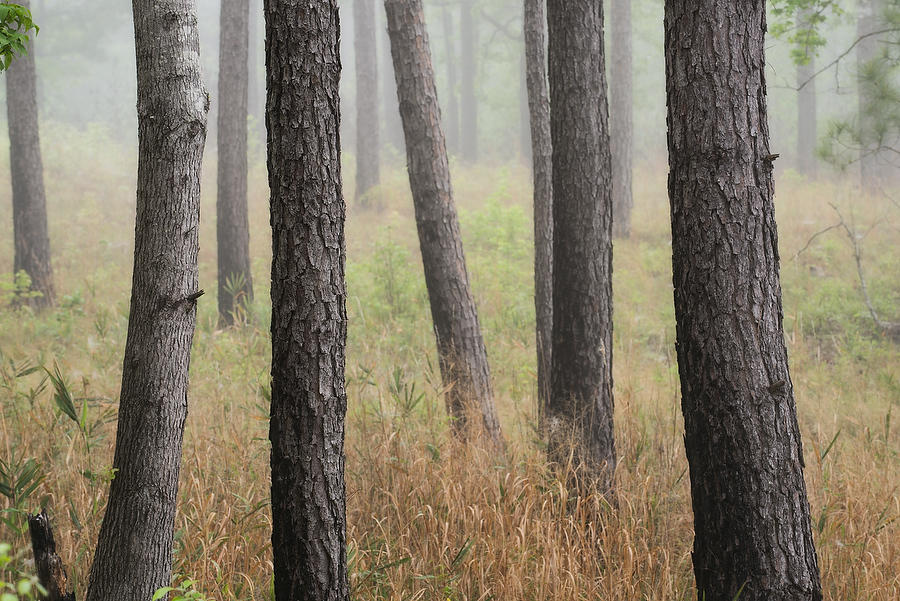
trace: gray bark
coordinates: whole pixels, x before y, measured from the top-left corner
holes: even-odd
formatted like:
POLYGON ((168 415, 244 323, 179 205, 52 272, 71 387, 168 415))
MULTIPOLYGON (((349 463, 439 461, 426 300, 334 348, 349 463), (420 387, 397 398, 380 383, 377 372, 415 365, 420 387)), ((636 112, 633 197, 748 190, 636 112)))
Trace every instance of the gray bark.
POLYGON ((803 474, 803 457, 783 331, 783 322, 764 71, 765 1, 727 3, 714 0, 666 0, 665 37, 668 108, 671 213, 677 344, 687 458, 689 462, 695 533, 693 562, 699 600, 783 601, 821 601, 822 595, 803 474), (732 57, 727 62, 712 57, 732 57))
POLYGON ((196 317, 200 177, 209 99, 201 80, 196 8, 194 0, 133 0, 137 72, 139 159, 138 164, 134 271, 113 468, 115 473, 91 571, 86 601, 146 601, 159 588, 171 582, 173 531, 184 424, 186 416, 189 362, 196 317))
POLYGON ((369 203, 369 191, 380 182, 379 146, 378 92, 375 14, 375 0, 353 0, 354 5, 356 88, 357 98, 356 191, 356 201, 366 207, 369 203))
POLYGON ((220 324, 228 325, 234 324, 235 313, 248 305, 252 301, 253 293, 249 244, 249 229, 247 183, 248 160, 247 156, 248 138, 247 120, 248 114, 248 86, 249 74, 248 49, 251 0, 222 0, 219 57, 217 145, 218 149, 217 194, 218 307, 220 324))
POLYGON ((496 445, 501 445, 501 431, 494 404, 487 356, 468 276, 455 206, 453 202, 448 159, 440 115, 428 38, 425 27, 422 0, 385 0, 385 4, 407 150, 408 169, 423 263, 443 380, 448 389, 445 397, 455 432, 464 437, 472 428, 483 429, 485 436, 496 445), (480 414, 482 424, 468 423, 469 413, 480 414))
POLYGON ((613 428, 612 340, 612 223, 611 164, 603 41, 602 3, 591 0, 549 0, 547 7, 549 42, 549 76, 551 107, 553 218, 553 316, 551 393, 546 414, 551 462, 564 463, 571 456, 579 476, 593 480, 601 490, 612 490, 616 461, 613 428))
POLYGON ((340 154, 339 35, 338 0, 311 3, 304 0, 266 0, 268 97, 267 112, 269 185, 273 244, 272 285, 272 387, 270 433, 271 447, 274 580, 275 601, 347 601, 349 597, 346 546, 346 497, 344 480, 345 350, 347 327, 345 280, 345 204, 342 191, 340 154))
POLYGON ((536 336, 538 397, 541 415, 545 416, 550 390, 552 322, 552 272, 553 250, 552 246, 553 228, 552 197, 552 150, 550 116, 550 103, 546 67, 545 36, 546 22, 544 8, 545 0, 524 0, 524 30, 527 86, 530 116, 533 174, 533 194, 534 216, 536 336))
POLYGON ((625 238, 630 237, 633 200, 632 184, 633 172, 633 97, 631 0, 615 0, 610 3, 611 7, 610 19, 611 23, 610 98, 610 125, 612 156, 613 236, 625 238))
MULTIPOLYGON (((40 308, 54 305, 55 297, 47 219, 46 200, 38 122, 37 83, 35 60, 35 43, 28 43, 28 53, 15 58, 6 74, 8 123, 9 128, 14 240, 14 272, 25 271, 31 279, 31 290, 41 294, 25 300, 33 306, 40 308)), ((25 0, 17 2, 28 9, 29 2, 25 0)))
POLYGON ((478 36, 477 21, 474 16, 475 6, 474 0, 460 0, 461 64, 461 154, 463 159, 470 162, 475 162, 478 158, 478 104, 476 94, 476 86, 477 66, 476 49, 478 36))

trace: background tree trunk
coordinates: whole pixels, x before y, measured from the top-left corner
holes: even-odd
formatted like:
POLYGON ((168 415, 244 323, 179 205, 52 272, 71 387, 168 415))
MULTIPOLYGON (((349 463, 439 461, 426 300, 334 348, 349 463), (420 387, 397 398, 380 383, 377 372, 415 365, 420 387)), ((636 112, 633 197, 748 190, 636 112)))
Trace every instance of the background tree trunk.
POLYGON ((533 170, 534 235, 535 253, 535 295, 538 399, 540 414, 545 418, 550 389, 552 322, 552 249, 553 226, 552 201, 552 151, 550 117, 550 103, 546 69, 544 0, 524 0, 524 30, 527 84, 530 118, 533 170))
POLYGON ((133 0, 137 71, 139 153, 133 281, 113 468, 116 469, 90 575, 87 601, 146 601, 160 587, 170 585, 174 523, 184 424, 187 411, 187 394, 190 353, 195 326, 198 285, 198 242, 201 164, 205 138, 209 98, 201 79, 196 7, 193 0, 133 0))
POLYGON ((604 60, 602 3, 591 0, 549 0, 547 7, 549 36, 549 78, 551 103, 553 222, 553 317, 551 393, 547 410, 550 460, 563 464, 572 452, 574 466, 582 476, 596 480, 600 489, 611 490, 616 463, 613 429, 612 338, 612 225, 611 164, 604 60))
MULTIPOLYGON (((39 135, 37 93, 37 81, 34 50, 34 42, 28 44, 28 53, 15 58, 6 74, 8 122, 9 128, 14 240, 14 272, 25 271, 31 279, 31 290, 41 294, 26 301, 37 308, 54 305, 55 297, 48 230, 42 158, 39 135)), ((19 5, 29 8, 29 0, 18 0, 19 5)))
POLYGON ((375 0, 354 0, 355 54, 357 92, 356 201, 365 206, 369 205, 368 192, 380 182, 379 165, 379 137, 377 59, 375 17, 375 0))
POLYGON ((631 228, 631 215, 633 204, 632 182, 633 164, 633 97, 631 0, 615 0, 610 3, 611 39, 610 49, 611 53, 610 68, 611 73, 610 98, 610 125, 612 156, 613 234, 618 237, 626 238, 630 236, 631 228))
POLYGON ((272 287, 272 385, 270 430, 272 482, 273 546, 276 601, 347 601, 349 597, 346 548, 346 501, 344 477, 345 349, 347 326, 345 280, 344 202, 340 172, 339 25, 337 0, 310 3, 304 0, 266 0, 268 97, 267 120, 273 242, 272 287))
POLYGON ((477 40, 477 21, 473 15, 475 5, 473 0, 460 0, 461 64, 461 117, 462 159, 473 163, 478 160, 478 106, 476 92, 477 62, 476 54, 477 40))
POLYGON ((452 155, 459 154, 460 120, 460 115, 456 63, 458 56, 456 51, 457 45, 454 30, 454 24, 453 13, 444 5, 442 12, 443 33, 447 58, 447 85, 448 91, 446 127, 447 131, 447 150, 452 155))
POLYGON ((442 375, 447 391, 446 400, 456 433, 464 436, 472 424, 466 422, 469 411, 480 412, 485 435, 497 445, 501 445, 501 431, 494 404, 486 351, 466 268, 457 215, 452 196, 449 166, 421 0, 385 0, 386 10, 407 152, 408 170, 415 208, 416 220, 442 375))
POLYGON ((822 600, 803 474, 803 459, 783 332, 777 236, 774 212, 764 70, 765 4, 762 0, 729 3, 712 0, 666 0, 665 37, 668 104, 671 217, 678 358, 695 527, 693 562, 699 599, 757 601, 822 600), (725 56, 733 57, 727 62, 709 60, 725 56))
POLYGON ((236 311, 248 306, 253 296, 249 240, 248 200, 247 196, 248 94, 249 63, 248 58, 249 26, 249 0, 222 0, 219 55, 217 143, 218 147, 217 210, 218 294, 219 322, 224 325, 233 325, 236 311))

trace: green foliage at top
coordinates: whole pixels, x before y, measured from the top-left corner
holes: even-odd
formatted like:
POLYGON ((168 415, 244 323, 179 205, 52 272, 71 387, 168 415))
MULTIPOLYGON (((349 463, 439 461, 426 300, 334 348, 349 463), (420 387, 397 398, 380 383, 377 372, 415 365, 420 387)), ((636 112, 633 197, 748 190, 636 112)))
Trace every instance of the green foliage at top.
POLYGON ((29 32, 38 33, 39 27, 33 22, 30 10, 18 4, 0 2, 0 71, 8 68, 15 57, 23 55, 27 52, 26 45, 29 40, 29 32))
POLYGON ((841 15, 843 11, 837 0, 772 0, 770 13, 773 22, 769 30, 774 36, 787 41, 792 45, 791 55, 796 64, 807 64, 828 43, 821 30, 822 25, 832 16, 841 15))

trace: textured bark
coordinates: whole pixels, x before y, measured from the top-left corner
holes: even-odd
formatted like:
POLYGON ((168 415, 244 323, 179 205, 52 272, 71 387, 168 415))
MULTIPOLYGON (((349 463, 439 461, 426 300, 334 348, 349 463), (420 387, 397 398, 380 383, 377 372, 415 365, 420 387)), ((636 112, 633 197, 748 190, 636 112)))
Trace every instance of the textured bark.
MULTIPOLYGON (((28 53, 14 59, 6 74, 8 122, 9 129, 14 237, 14 272, 25 271, 31 279, 31 290, 41 294, 26 301, 36 307, 46 307, 54 304, 55 298, 47 220, 46 201, 38 123, 37 86, 34 50, 35 45, 30 42, 28 53)), ((27 8, 30 2, 21 0, 17 3, 27 8)))
POLYGON ((385 0, 385 4, 407 150, 408 169, 423 263, 443 380, 448 389, 445 397, 455 432, 463 437, 474 424, 467 423, 468 413, 480 413, 484 434, 497 445, 501 444, 501 432, 494 404, 486 351, 466 268, 457 215, 452 196, 449 166, 421 0, 385 0))
POLYGON ((70 590, 67 573, 62 561, 56 551, 56 545, 49 517, 44 509, 38 515, 28 515, 28 521, 36 572, 40 583, 48 593, 39 597, 44 601, 75 601, 74 592, 70 590))
POLYGON ((478 106, 476 94, 476 79, 477 71, 476 50, 478 34, 477 29, 477 21, 474 17, 475 0, 460 0, 461 63, 461 154, 463 159, 470 162, 475 162, 478 158, 478 106))
POLYGON ((220 324, 228 325, 234 324, 235 313, 245 307, 252 301, 253 293, 249 244, 248 199, 247 195, 248 99, 249 64, 248 57, 249 29, 249 0, 222 0, 219 57, 217 146, 218 144, 217 199, 218 306, 220 324))
POLYGON ((456 50, 457 46, 455 37, 453 13, 447 9, 446 4, 442 9, 442 19, 447 67, 447 79, 448 97, 445 123, 447 131, 446 137, 448 153, 455 155, 459 153, 460 122, 460 116, 457 75, 456 68, 457 54, 456 50))
POLYGON ((524 30, 527 84, 530 118, 533 172, 533 192, 534 214, 536 334, 538 398, 541 415, 546 417, 546 406, 549 400, 551 367, 553 226, 552 199, 552 151, 550 117, 550 103, 546 69, 544 0, 524 0, 524 30))
POLYGON ((267 120, 273 244, 272 285, 272 387, 270 433, 271 447, 274 576, 276 601, 345 601, 349 599, 346 547, 346 502, 344 478, 345 350, 347 327, 345 280, 344 201, 340 171, 339 30, 338 1, 266 0, 268 97, 267 120))
POLYGON ((582 476, 595 480, 601 489, 612 489, 616 461, 613 430, 612 336, 612 228, 611 167, 604 60, 602 3, 591 0, 549 0, 547 7, 549 36, 549 76, 551 107, 553 218, 553 317, 551 393, 547 410, 550 460, 565 463, 571 454, 573 465, 582 476))
POLYGON ((610 5, 611 38, 610 51, 610 126, 612 157, 613 233, 616 237, 626 238, 630 236, 633 201, 632 183, 633 163, 633 97, 631 0, 614 0, 610 5))
POLYGON ((763 0, 729 3, 712 0, 667 0, 665 11, 665 43, 668 105, 671 215, 678 359, 695 528, 693 561, 699 599, 710 601, 801 601, 822 599, 803 475, 803 459, 783 331, 781 293, 764 75, 765 4, 763 0))
MULTIPOLYGON (((870 109, 872 100, 867 93, 867 87, 860 83, 858 93, 858 125, 864 141, 864 147, 860 149, 860 177, 863 188, 876 189, 885 174, 885 167, 878 152, 880 143, 877 133, 879 126, 878 119, 870 109)), ((857 45, 857 68, 861 73, 869 63, 879 57, 883 47, 878 36, 868 35, 883 27, 882 21, 884 9, 884 0, 859 0, 857 8, 857 34, 861 41, 857 45)))
POLYGON ((139 150, 133 280, 113 468, 116 469, 91 571, 87 601, 146 601, 159 588, 171 582, 173 531, 184 424, 187 411, 188 374, 198 295, 198 239, 201 165, 209 100, 201 79, 196 7, 193 0, 133 0, 137 72, 137 99, 139 150))
POLYGON ((368 205, 368 192, 380 182, 379 146, 378 92, 375 14, 375 0, 354 0, 356 91, 357 95, 356 200, 364 206, 368 205))

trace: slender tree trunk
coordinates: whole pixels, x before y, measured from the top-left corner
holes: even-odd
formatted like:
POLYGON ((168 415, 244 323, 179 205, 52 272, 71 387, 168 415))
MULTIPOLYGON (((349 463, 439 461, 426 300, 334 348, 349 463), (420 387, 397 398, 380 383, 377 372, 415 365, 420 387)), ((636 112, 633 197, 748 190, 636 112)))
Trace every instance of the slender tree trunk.
POLYGON ((217 241, 218 261, 218 307, 220 324, 231 325, 235 320, 235 313, 249 305, 253 296, 249 242, 249 226, 247 193, 248 97, 248 80, 249 0, 222 0, 220 35, 218 117, 217 241))
POLYGON ((524 31, 527 85, 530 116, 533 174, 534 232, 535 256, 535 299, 538 397, 540 413, 545 416, 550 390, 552 327, 552 263, 553 259, 552 158, 550 103, 546 68, 545 35, 546 22, 544 10, 545 0, 524 0, 524 31))
POLYGON ((803 474, 803 458, 782 323, 782 306, 766 101, 764 42, 766 26, 764 0, 728 3, 715 0, 666 0, 665 38, 669 131, 668 135, 677 347, 695 527, 693 561, 699 599, 729 601, 820 601, 822 596, 803 474), (710 57, 732 57, 727 62, 710 57))
MULTIPOLYGON (((31 291, 40 294, 25 300, 36 307, 40 308, 54 305, 55 296, 47 221, 46 200, 38 123, 37 82, 35 59, 35 43, 29 43, 27 53, 14 59, 6 74, 8 122, 9 128, 14 238, 14 272, 26 271, 31 280, 31 291)), ((19 0, 20 5, 29 8, 29 0, 19 0)))
POLYGON ((369 204, 369 191, 380 182, 379 151, 379 137, 377 59, 375 17, 375 0, 354 0, 355 47, 357 94, 357 149, 356 200, 365 207, 369 204))
POLYGON ((460 0, 461 60, 461 118, 462 158, 467 161, 474 162, 478 160, 478 106, 476 94, 477 61, 476 57, 477 35, 477 22, 474 16, 474 0, 460 0))
POLYGON ((633 163, 633 97, 631 0, 615 0, 610 3, 611 41, 610 124, 612 155, 613 233, 616 237, 626 238, 630 236, 633 201, 632 183, 633 163))
POLYGON ((553 317, 551 393, 547 409, 550 460, 565 464, 570 456, 580 476, 594 480, 602 490, 612 490, 616 461, 613 430, 612 332, 612 225, 611 164, 604 60, 602 3, 591 0, 549 0, 547 7, 549 36, 549 75, 551 106, 553 218, 553 317))
POLYGON ((454 33, 454 23, 453 14, 445 5, 442 9, 442 16, 443 30, 447 60, 447 81, 448 93, 446 125, 447 129, 447 146, 449 154, 454 155, 459 154, 460 118, 457 73, 456 74, 457 48, 456 39, 454 33))
POLYGON ((401 122, 398 97, 396 91, 396 82, 391 53, 391 45, 387 30, 387 22, 381 22, 381 48, 382 66, 380 70, 384 91, 382 95, 383 101, 384 142, 398 153, 404 152, 403 128, 401 122))
POLYGON ((344 479, 345 349, 347 326, 345 280, 344 202, 340 169, 339 28, 338 1, 266 0, 268 97, 267 120, 273 242, 272 286, 272 387, 270 433, 271 447, 274 580, 276 601, 349 601, 346 546, 346 499, 344 479))
POLYGON ((860 74, 858 86, 858 125, 863 143, 860 153, 860 175, 862 186, 869 189, 876 189, 884 174, 884 169, 879 156, 880 137, 878 133, 880 125, 878 116, 874 114, 872 108, 871 85, 866 85, 862 75, 870 63, 878 58, 882 49, 878 36, 868 35, 881 28, 884 8, 883 0, 859 0, 857 8, 857 36, 862 39, 857 46, 857 69, 860 74))
POLYGON ((139 152, 133 282, 113 467, 115 473, 91 571, 87 601, 146 601, 159 588, 171 583, 173 533, 184 424, 187 412, 187 395, 190 354, 195 325, 198 290, 198 241, 201 163, 205 139, 209 97, 202 84, 196 9, 194 0, 133 0, 137 71, 139 152))
POLYGON ((467 423, 468 413, 480 413, 484 434, 497 445, 501 445, 501 431, 494 404, 486 351, 468 278, 456 211, 452 196, 449 167, 436 90, 430 51, 424 20, 422 0, 384 0, 386 9, 407 151, 408 170, 415 208, 416 219, 443 380, 447 388, 446 401, 456 434, 464 436, 474 424, 467 423))

